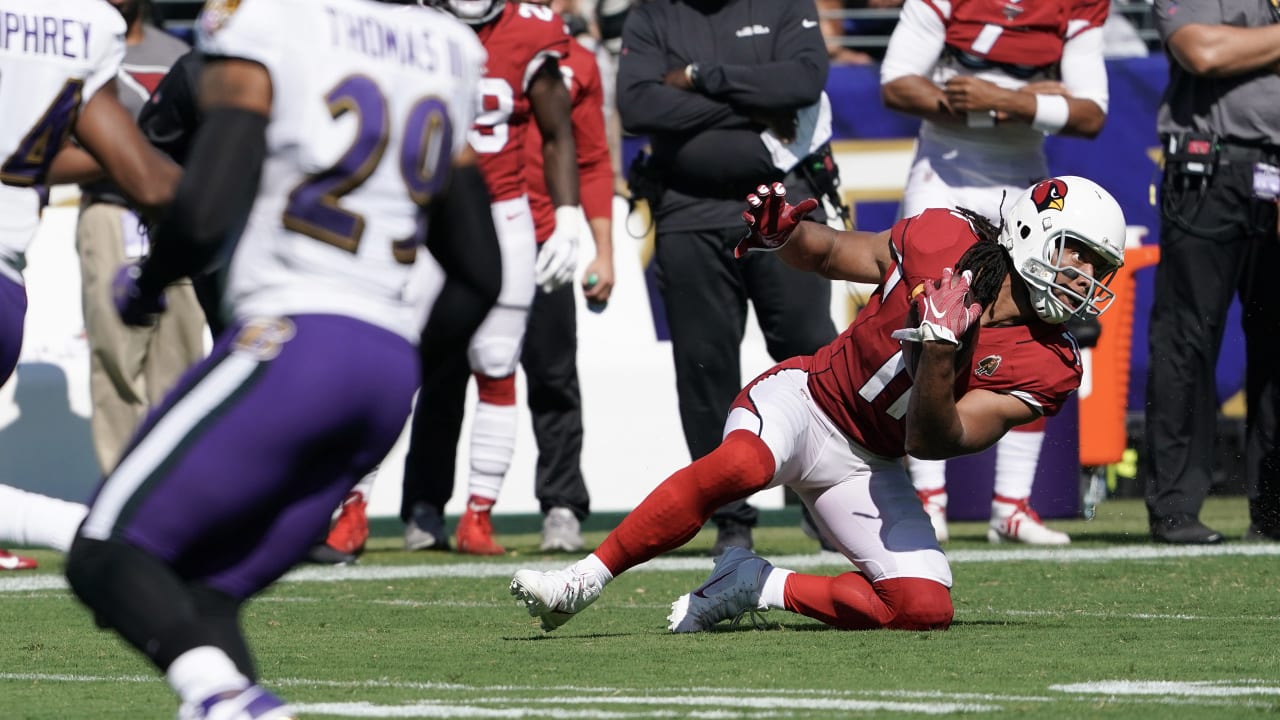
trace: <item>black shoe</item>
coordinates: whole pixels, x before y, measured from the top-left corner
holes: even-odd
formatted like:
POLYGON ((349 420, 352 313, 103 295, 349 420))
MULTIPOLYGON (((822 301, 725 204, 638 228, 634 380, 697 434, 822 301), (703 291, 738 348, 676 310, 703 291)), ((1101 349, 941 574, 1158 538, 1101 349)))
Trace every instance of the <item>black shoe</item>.
POLYGON ((413 508, 413 513, 405 531, 405 549, 410 551, 421 550, 437 550, 446 552, 450 550, 449 537, 444 525, 443 517, 435 507, 424 503, 416 503, 413 508))
POLYGON ((1246 542, 1280 542, 1280 530, 1274 530, 1264 529, 1255 524, 1251 524, 1244 534, 1242 540, 1246 542))
POLYGON ((751 526, 733 521, 727 521, 718 524, 717 539, 710 553, 711 557, 718 557, 731 547, 740 547, 751 551, 753 547, 751 526))
POLYGON ((1151 534, 1154 541, 1172 544, 1189 545, 1198 545, 1217 544, 1223 541, 1224 537, 1221 533, 1206 526, 1193 516, 1187 515, 1176 515, 1155 519, 1151 526, 1151 534))
POLYGON ((312 547, 307 556, 307 562, 317 564, 339 566, 355 564, 358 560, 356 555, 342 552, 323 542, 312 547))

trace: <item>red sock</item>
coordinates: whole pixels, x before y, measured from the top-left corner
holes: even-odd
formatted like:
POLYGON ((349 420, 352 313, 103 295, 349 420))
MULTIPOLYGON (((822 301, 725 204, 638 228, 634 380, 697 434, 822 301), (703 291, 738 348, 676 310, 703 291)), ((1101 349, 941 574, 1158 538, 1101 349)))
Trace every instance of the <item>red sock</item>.
POLYGON ((788 575, 784 591, 786 609, 841 629, 860 630, 881 628, 911 630, 946 629, 950 625, 954 612, 949 589, 935 581, 918 578, 897 578, 871 583, 862 574, 849 572, 834 577, 794 574, 788 575))
POLYGON ((732 500, 744 498, 768 485, 776 471, 772 453, 759 437, 749 431, 739 430, 731 433, 716 450, 668 477, 643 500, 600 545, 594 553, 615 577, 630 568, 686 543, 694 537, 715 509, 732 500))

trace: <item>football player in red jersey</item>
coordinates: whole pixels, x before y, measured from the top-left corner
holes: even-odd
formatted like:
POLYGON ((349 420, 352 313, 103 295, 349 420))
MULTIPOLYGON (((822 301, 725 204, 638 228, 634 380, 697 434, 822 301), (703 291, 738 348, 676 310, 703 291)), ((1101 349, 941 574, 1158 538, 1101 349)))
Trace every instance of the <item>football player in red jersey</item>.
MULTIPOLYGON (((572 283, 550 292, 538 293, 534 299, 521 359, 527 382, 527 400, 538 450, 534 489, 544 518, 540 550, 578 552, 583 548, 579 522, 588 516, 590 499, 580 464, 583 435, 580 388, 577 369, 577 310, 572 283)), ((575 38, 566 57, 561 60, 561 71, 573 102, 572 116, 582 204, 595 244, 595 256, 578 275, 588 308, 602 313, 614 287, 612 236, 612 211, 614 179, 605 127, 603 85, 595 54, 575 38)), ((545 242, 555 229, 554 209, 547 190, 542 159, 540 132, 534 126, 526 143, 526 175, 538 242, 545 242)))
POLYGON ((744 217, 752 231, 738 248, 777 250, 786 263, 835 279, 879 284, 868 305, 836 340, 813 355, 785 360, 751 382, 734 401, 719 448, 666 479, 587 557, 562 571, 517 571, 509 590, 551 631, 598 598, 604 585, 623 571, 692 540, 716 506, 780 484, 792 488, 809 509, 824 538, 846 556, 858 570, 833 577, 801 574, 775 567, 741 547, 723 553, 705 584, 673 603, 669 629, 694 633, 750 611, 782 608, 842 629, 945 629, 953 617, 950 568, 906 474, 904 454, 939 459, 983 450, 1013 427, 1057 411, 1081 381, 1079 354, 1063 320, 1102 313, 1114 298, 1106 283, 1123 261, 1124 215, 1115 200, 1095 183, 1077 176, 1049 179, 1023 192, 1012 204, 1000 229, 972 211, 933 209, 901 221, 885 232, 839 231, 801 219, 817 202, 786 205, 781 184, 760 188, 744 217), (975 322, 980 324, 969 368, 956 369, 958 346, 975 322), (905 366, 900 342, 920 342, 919 363, 912 375, 905 366), (904 327, 913 304, 920 320, 916 327, 904 327))
MULTIPOLYGON (((929 208, 969 208, 989 218, 999 218, 1006 197, 1013 198, 1027 185, 1049 175, 1043 147, 1046 133, 1093 137, 1101 130, 1108 108, 1108 86, 1104 61, 1102 29, 1109 10, 1108 0, 1066 0, 1062 2, 990 0, 906 0, 881 68, 882 96, 888 107, 923 119, 916 154, 903 195, 902 217, 909 217, 929 208)), ((1036 544, 1068 544, 1070 536, 1046 527, 1028 504, 1046 426, 1042 418, 1006 435, 997 445, 996 474, 988 537, 991 542, 1015 541, 1036 544)), ((945 464, 911 458, 912 480, 942 542, 947 540, 945 464)))
MULTIPOLYGON (((495 0, 421 0, 449 12, 473 27, 489 55, 485 76, 481 83, 481 104, 469 137, 493 201, 493 217, 502 247, 503 280, 501 297, 472 339, 467 360, 478 387, 478 401, 472 422, 468 506, 457 528, 458 551, 474 554, 501 554, 505 550, 493 541, 490 513, 512 459, 517 431, 515 370, 536 288, 549 292, 572 281, 576 263, 578 234, 583 223, 571 115, 571 101, 559 71, 558 59, 567 55, 570 39, 559 16, 546 6, 495 0), (554 211, 555 229, 541 246, 536 242, 524 171, 524 149, 531 121, 541 130, 546 181, 554 211)), ((422 525, 438 525, 444 501, 450 495, 466 385, 453 366, 424 367, 423 386, 415 412, 404 476, 402 516, 406 521, 406 548, 448 547, 436 526, 424 534, 422 525), (417 520, 423 512, 432 517, 417 520)))

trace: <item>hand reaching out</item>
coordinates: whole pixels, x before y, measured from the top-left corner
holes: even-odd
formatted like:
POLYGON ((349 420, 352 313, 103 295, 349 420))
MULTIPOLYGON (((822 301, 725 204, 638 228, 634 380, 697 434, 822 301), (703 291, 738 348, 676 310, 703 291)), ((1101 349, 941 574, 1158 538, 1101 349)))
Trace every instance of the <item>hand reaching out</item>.
POLYGON ((786 188, 781 182, 775 182, 772 186, 760 185, 754 194, 747 196, 748 209, 743 212, 742 217, 749 229, 748 235, 741 240, 735 248, 735 257, 740 258, 751 250, 775 251, 784 246, 800 222, 818 207, 819 202, 811 197, 794 206, 787 204, 785 200, 786 188))

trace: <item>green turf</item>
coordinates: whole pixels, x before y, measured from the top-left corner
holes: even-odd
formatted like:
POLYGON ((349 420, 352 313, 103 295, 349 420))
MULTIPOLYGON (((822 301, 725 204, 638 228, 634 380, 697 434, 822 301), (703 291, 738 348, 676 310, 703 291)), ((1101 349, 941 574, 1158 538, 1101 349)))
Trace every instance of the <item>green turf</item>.
MULTIPOLYGON (((247 607, 244 620, 266 684, 302 707, 302 718, 379 717, 552 718, 746 718, 929 717, 948 714, 1013 718, 1195 719, 1275 716, 1280 709, 1280 572, 1280 546, 1231 544, 1227 552, 1206 556, 1170 553, 1147 542, 1140 500, 1104 502, 1094 521, 1052 521, 1075 538, 1069 553, 1002 546, 1013 554, 992 555, 981 523, 954 523, 948 550, 954 558, 956 620, 950 632, 839 632, 789 612, 771 611, 760 630, 748 623, 700 635, 674 636, 664 630, 669 601, 700 583, 711 563, 703 557, 715 533, 706 531, 673 557, 686 559, 687 569, 638 569, 616 580, 596 604, 556 632, 545 635, 506 592, 510 569, 524 563, 568 562, 571 557, 539 554, 534 529, 500 537, 513 551, 503 558, 478 559, 440 553, 404 554, 395 535, 375 538, 360 565, 331 582, 287 580, 247 607), (402 569, 419 577, 368 578, 374 571, 402 569)), ((63 588, 14 589, 14 577, 55 580, 61 561, 52 553, 35 553, 43 563, 40 572, 0 575, 0 719, 172 718, 177 702, 149 666, 111 635, 93 628, 90 618, 63 588)), ((784 510, 756 532, 758 552, 824 564, 804 571, 834 574, 844 568, 835 556, 819 556, 784 510)), ((1237 538, 1247 525, 1242 498, 1214 498, 1205 509, 1205 521, 1237 538)), ((589 526, 588 543, 603 539, 604 526, 589 526)), ((499 521, 499 530, 525 527, 499 521)))

